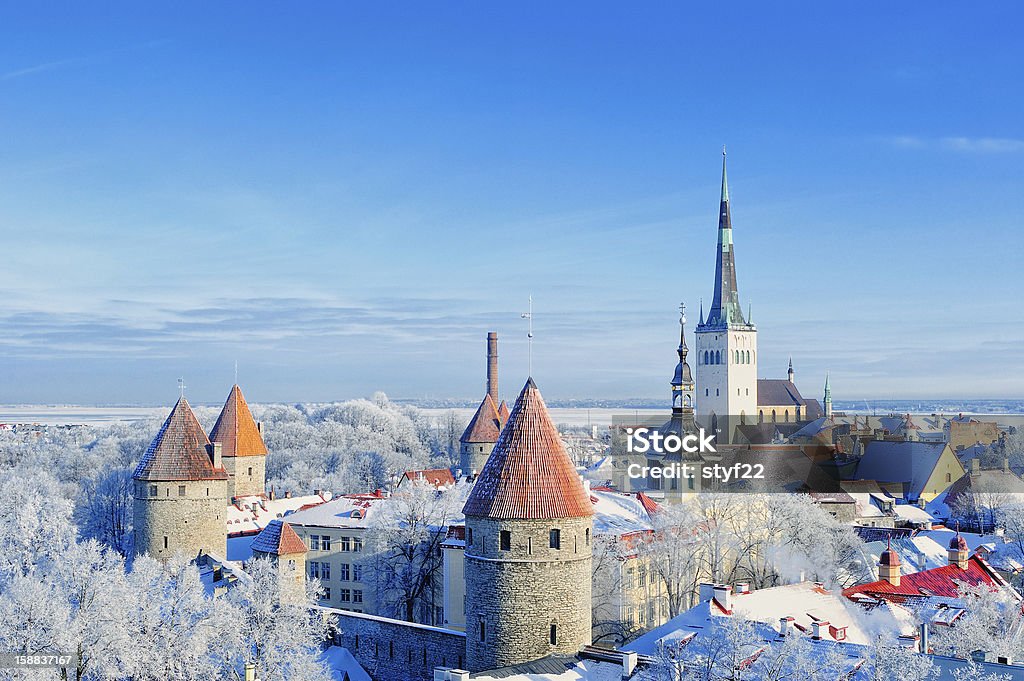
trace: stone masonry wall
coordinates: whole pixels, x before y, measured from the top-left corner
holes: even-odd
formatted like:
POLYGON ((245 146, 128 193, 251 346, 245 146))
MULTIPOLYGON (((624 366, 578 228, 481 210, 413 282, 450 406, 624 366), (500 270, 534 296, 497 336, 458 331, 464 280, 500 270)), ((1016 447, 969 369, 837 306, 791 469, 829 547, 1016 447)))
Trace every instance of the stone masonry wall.
POLYGON ((156 558, 168 558, 179 551, 191 557, 203 550, 222 558, 226 556, 226 527, 227 481, 222 480, 149 482, 136 480, 133 506, 135 550, 138 554, 147 553, 156 558), (156 486, 156 495, 151 497, 150 486, 156 486), (179 496, 179 486, 184 486, 185 496, 179 496), (164 537, 168 538, 164 549, 164 537))
POLYGON ((494 448, 494 443, 461 443, 460 450, 460 467, 464 475, 471 475, 474 471, 479 474, 494 448))
POLYGON ((223 457, 223 465, 229 476, 227 496, 228 500, 234 497, 264 494, 266 486, 266 456, 223 457), (252 468, 252 475, 248 474, 249 468, 252 468))
POLYGON ((591 558, 592 518, 584 518, 528 521, 520 520, 503 521, 467 516, 467 533, 472 530, 472 542, 467 538, 465 562, 467 597, 466 613, 467 669, 474 672, 522 663, 555 653, 574 654, 584 645, 591 643, 592 562, 591 558), (560 549, 549 548, 550 529, 560 529, 560 549), (510 531, 510 545, 506 551, 501 548, 501 530, 510 531), (556 626, 556 644, 550 642, 552 624, 556 626))
POLYGON ((466 641, 465 633, 391 619, 330 608, 321 608, 336 618, 337 633, 334 638, 334 643, 345 647, 375 681, 432 681, 434 667, 464 668, 466 641))

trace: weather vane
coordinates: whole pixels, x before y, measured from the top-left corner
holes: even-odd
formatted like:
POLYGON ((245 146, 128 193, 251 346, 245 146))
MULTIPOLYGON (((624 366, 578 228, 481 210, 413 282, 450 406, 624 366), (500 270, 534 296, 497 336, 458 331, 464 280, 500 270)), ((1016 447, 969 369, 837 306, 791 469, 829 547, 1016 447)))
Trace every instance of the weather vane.
POLYGON ((532 321, 533 317, 532 306, 532 293, 529 297, 529 311, 521 314, 521 318, 528 320, 528 331, 529 361, 529 376, 532 376, 532 346, 534 334, 533 335, 532 321))
POLYGON ((686 309, 685 302, 681 302, 679 307, 680 311, 680 323, 684 325, 686 321, 685 310, 686 309))

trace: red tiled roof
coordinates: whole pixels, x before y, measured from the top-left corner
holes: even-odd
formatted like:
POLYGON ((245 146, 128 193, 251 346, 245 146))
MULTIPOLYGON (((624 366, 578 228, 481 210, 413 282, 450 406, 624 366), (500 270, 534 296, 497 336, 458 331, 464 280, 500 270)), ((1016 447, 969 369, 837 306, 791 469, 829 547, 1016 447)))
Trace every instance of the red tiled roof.
POLYGON ((480 473, 463 510, 466 515, 505 519, 549 519, 592 516, 594 512, 592 504, 568 455, 539 391, 531 378, 527 381, 491 454, 480 473))
POLYGON ((254 419, 238 385, 234 385, 230 391, 224 406, 210 435, 210 441, 222 443, 222 455, 226 457, 247 456, 267 456, 267 449, 254 419))
POLYGON ((972 556, 968 561, 968 566, 966 570, 954 565, 950 565, 914 573, 902 575, 898 587, 885 580, 881 580, 851 587, 843 590, 843 596, 850 597, 859 593, 884 599, 900 601, 906 598, 934 596, 954 598, 959 595, 959 583, 964 583, 970 586, 981 584, 1001 586, 1005 583, 986 562, 977 556, 972 556))
POLYGON ((498 407, 498 414, 500 423, 503 425, 507 422, 510 415, 510 411, 508 406, 505 400, 502 400, 498 407))
POLYGON ((660 509, 659 504, 643 492, 637 492, 636 497, 650 517, 660 509))
POLYGON ((442 469, 431 469, 406 471, 403 476, 403 479, 411 481, 421 480, 427 482, 436 487, 454 485, 455 481, 454 477, 449 469, 444 468, 442 469))
POLYGON ((226 480, 228 476, 224 468, 214 468, 209 451, 210 442, 186 400, 183 396, 176 404, 144 454, 133 475, 136 480, 161 481, 226 480))
POLYGON ((251 547, 254 552, 260 552, 275 555, 282 555, 304 553, 308 550, 304 543, 290 525, 280 520, 272 520, 253 541, 251 547))
POLYGON ((491 396, 487 393, 460 439, 461 442, 480 443, 493 443, 497 441, 501 430, 502 421, 499 416, 497 408, 491 396))

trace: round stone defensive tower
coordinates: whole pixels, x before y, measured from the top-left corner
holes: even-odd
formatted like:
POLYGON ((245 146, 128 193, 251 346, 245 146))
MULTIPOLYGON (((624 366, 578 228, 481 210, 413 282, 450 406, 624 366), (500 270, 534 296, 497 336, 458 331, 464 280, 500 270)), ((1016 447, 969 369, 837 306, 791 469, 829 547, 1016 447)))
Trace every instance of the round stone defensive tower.
POLYGON ((226 557, 226 534, 227 474, 222 465, 220 445, 212 445, 183 396, 178 402, 147 449, 134 473, 134 540, 136 553, 165 559, 179 552, 191 557, 203 552, 212 553, 222 558, 226 557))
POLYGON ((527 662, 555 653, 572 655, 591 642, 591 558, 593 507, 535 385, 531 378, 517 399, 508 420, 465 505, 467 534, 465 559, 466 591, 467 668, 475 672, 527 662))
POLYGON ((239 497, 265 494, 266 464, 267 449, 263 440, 261 428, 254 419, 239 386, 235 384, 232 388, 215 425, 210 434, 210 441, 222 444, 223 465, 228 475, 228 500, 239 497))

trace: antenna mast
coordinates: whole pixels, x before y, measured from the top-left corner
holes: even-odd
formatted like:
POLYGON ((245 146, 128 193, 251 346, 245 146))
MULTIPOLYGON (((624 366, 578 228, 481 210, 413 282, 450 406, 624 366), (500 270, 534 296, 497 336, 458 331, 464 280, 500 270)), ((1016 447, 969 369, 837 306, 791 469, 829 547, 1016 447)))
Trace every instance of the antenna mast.
POLYGON ((532 377, 532 346, 534 334, 533 333, 532 321, 533 317, 532 306, 532 293, 529 297, 529 311, 521 314, 521 318, 528 320, 529 370, 529 376, 532 377))

